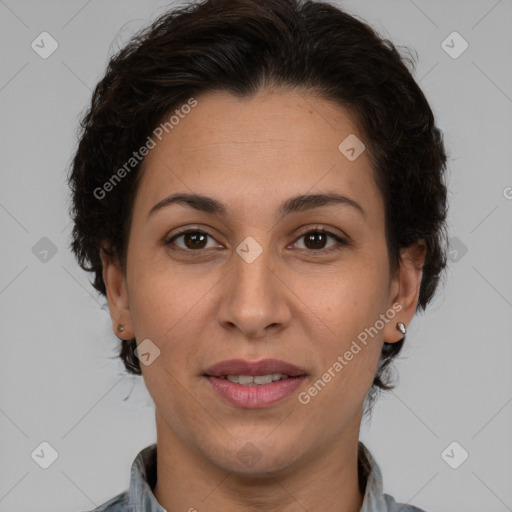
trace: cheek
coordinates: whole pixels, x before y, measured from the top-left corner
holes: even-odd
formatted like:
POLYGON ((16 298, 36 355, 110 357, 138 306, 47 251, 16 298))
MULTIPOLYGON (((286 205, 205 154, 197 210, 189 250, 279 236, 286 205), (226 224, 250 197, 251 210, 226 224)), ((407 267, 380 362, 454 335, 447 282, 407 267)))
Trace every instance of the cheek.
POLYGON ((316 316, 322 320, 316 323, 323 326, 323 331, 318 331, 314 336, 316 349, 321 355, 322 366, 320 372, 316 377, 328 382, 329 391, 324 396, 325 400, 349 401, 355 404, 366 394, 372 383, 377 370, 383 343, 379 320, 387 305, 387 275, 384 268, 380 268, 376 261, 366 260, 366 264, 341 271, 328 278, 318 280, 318 286, 309 290, 307 303, 316 316))
POLYGON ((377 262, 361 258, 359 263, 351 262, 345 266, 327 274, 317 274, 311 279, 302 278, 295 286, 303 301, 325 324, 334 333, 344 333, 344 338, 356 336, 360 331, 373 324, 386 307, 388 295, 387 282, 387 275, 384 270, 378 266, 377 262))
POLYGON ((163 252, 156 258, 148 254, 146 258, 142 252, 133 258, 128 277, 128 281, 130 285, 130 312, 135 331, 138 336, 151 337, 162 342, 166 341, 166 347, 178 333, 182 337, 189 327, 197 324, 199 313, 201 308, 200 301, 206 290, 210 289, 216 282, 211 277, 207 279, 188 274, 178 267, 170 265, 163 252))

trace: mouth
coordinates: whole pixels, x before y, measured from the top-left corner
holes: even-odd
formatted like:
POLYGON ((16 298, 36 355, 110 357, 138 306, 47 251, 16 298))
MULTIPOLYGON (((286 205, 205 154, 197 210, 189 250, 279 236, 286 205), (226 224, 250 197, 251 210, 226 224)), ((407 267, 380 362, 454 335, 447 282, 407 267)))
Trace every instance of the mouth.
POLYGON ((274 359, 267 359, 257 362, 253 362, 240 359, 233 359, 218 363, 208 368, 203 375, 211 385, 214 391, 226 401, 238 407, 249 408, 262 408, 275 404, 293 393, 302 383, 308 375, 306 370, 287 362, 274 359))

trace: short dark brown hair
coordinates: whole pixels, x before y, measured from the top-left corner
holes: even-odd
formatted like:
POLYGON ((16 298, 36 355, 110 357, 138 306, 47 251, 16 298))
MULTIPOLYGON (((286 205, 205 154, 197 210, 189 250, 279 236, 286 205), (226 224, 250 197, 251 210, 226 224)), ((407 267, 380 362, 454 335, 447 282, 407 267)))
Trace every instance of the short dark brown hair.
MULTIPOLYGON (((414 59, 400 54, 392 42, 379 36, 369 25, 335 6, 324 2, 292 0, 206 0, 179 7, 165 13, 131 39, 110 61, 104 76, 95 88, 90 106, 82 118, 78 147, 68 177, 72 193, 71 215, 74 221, 71 248, 82 268, 94 274, 93 287, 105 296, 100 249, 101 245, 125 267, 128 236, 130 229, 133 202, 141 175, 139 163, 102 198, 96 193, 132 156, 164 118, 191 98, 210 91, 225 91, 240 97, 250 97, 267 85, 311 92, 352 112, 364 136, 375 179, 385 201, 386 235, 390 266, 394 273, 399 267, 401 249, 423 238, 427 247, 417 309, 424 310, 433 296, 446 263, 446 239, 447 191, 444 179, 446 157, 442 133, 436 126, 432 110, 406 64, 414 68, 414 59)), ((379 367, 369 395, 372 402, 380 389, 393 389, 388 366, 404 346, 402 341, 384 344, 379 367)), ((121 342, 120 355, 128 372, 141 375, 135 339, 121 342)))

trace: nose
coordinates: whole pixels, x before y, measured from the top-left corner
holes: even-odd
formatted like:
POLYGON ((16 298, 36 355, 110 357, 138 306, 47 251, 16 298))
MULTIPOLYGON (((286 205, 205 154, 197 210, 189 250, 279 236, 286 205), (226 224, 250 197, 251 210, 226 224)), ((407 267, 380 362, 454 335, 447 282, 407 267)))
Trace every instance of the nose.
POLYGON ((293 294, 286 285, 276 266, 271 264, 273 256, 267 247, 252 262, 250 258, 245 259, 236 252, 233 256, 230 270, 224 281, 220 306, 218 310, 218 321, 222 327, 236 334, 235 330, 246 339, 257 340, 279 333, 289 325, 291 318, 291 304, 290 299, 293 294))

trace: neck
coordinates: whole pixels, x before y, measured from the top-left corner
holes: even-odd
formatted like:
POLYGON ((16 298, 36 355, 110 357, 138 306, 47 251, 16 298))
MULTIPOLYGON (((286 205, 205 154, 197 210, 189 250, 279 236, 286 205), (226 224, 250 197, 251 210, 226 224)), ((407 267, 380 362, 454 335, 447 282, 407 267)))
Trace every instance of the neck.
POLYGON ((359 427, 349 429, 336 440, 311 456, 305 456, 288 466, 280 469, 256 474, 245 474, 221 468, 191 447, 184 445, 157 412, 156 416, 157 430, 157 483, 153 492, 159 504, 169 512, 181 511, 238 512, 272 511, 287 512, 302 512, 306 510, 321 510, 327 512, 359 512, 363 502, 363 494, 360 490, 358 474, 358 449, 359 427))

